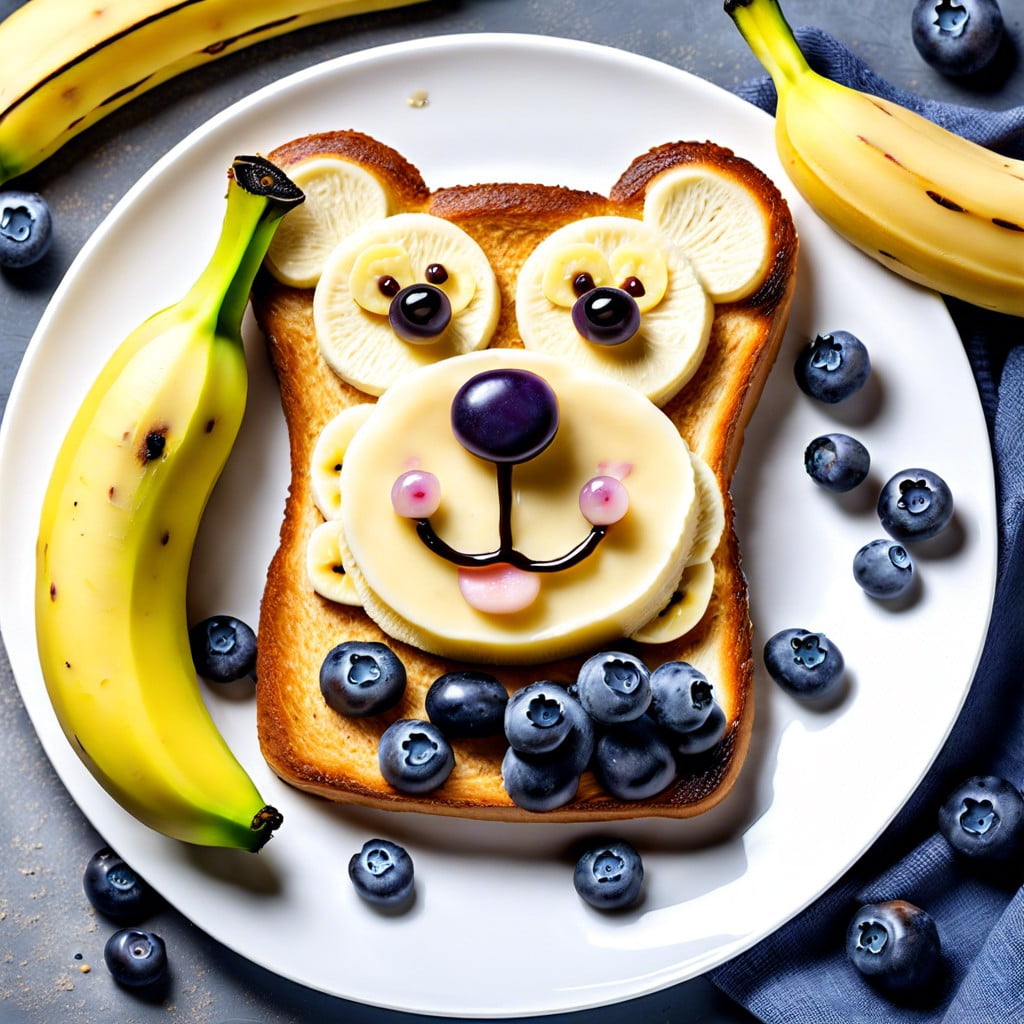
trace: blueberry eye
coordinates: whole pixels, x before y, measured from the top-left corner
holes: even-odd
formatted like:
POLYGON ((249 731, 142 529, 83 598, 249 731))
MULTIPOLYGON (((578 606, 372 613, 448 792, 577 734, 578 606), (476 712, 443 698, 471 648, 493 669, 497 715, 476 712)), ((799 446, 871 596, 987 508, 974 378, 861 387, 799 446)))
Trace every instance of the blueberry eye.
POLYGON ((448 280, 449 276, 447 269, 442 264, 436 263, 432 263, 426 268, 425 277, 427 282, 436 285, 442 284, 448 280))
POLYGON ((377 284, 379 290, 384 297, 392 298, 397 295, 401 288, 398 281, 392 275, 384 275, 379 278, 377 284))
POLYGON ((581 336, 592 343, 605 346, 615 346, 627 342, 638 332, 640 325, 640 313, 635 298, 622 289, 604 286, 593 288, 578 299, 572 309, 572 323, 581 336))
POLYGON ((622 290, 634 298, 640 298, 646 294, 646 290, 641 280, 635 276, 631 276, 622 283, 622 290))
POLYGON ((406 341, 414 344, 435 341, 447 328, 453 316, 449 299, 441 289, 431 284, 414 284, 400 290, 393 298, 389 308, 389 322, 396 335, 406 341))
POLYGON ((579 297, 594 289, 595 285, 593 278, 589 272, 582 272, 575 277, 573 281, 573 291, 579 297))

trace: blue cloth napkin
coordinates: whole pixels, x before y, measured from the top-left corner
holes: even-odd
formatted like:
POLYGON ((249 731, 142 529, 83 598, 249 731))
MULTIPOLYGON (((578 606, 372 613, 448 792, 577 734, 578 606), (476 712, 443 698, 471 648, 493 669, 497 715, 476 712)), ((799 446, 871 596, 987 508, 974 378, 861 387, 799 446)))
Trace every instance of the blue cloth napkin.
MULTIPOLYGON (((949 298, 947 303, 972 365, 993 445, 999 515, 999 563, 994 609, 984 651, 965 708, 932 771, 885 834, 850 872, 815 904, 758 946, 712 973, 713 982, 763 1021, 790 1024, 878 1024, 1019 1024, 1024 1021, 1024 887, 1024 862, 1015 881, 993 881, 955 859, 936 827, 936 810, 950 790, 972 774, 995 774, 1024 788, 1024 399, 1024 319, 997 315, 949 298), (926 909, 937 922, 946 963, 946 980, 939 991, 918 1002, 894 1002, 879 994, 845 958, 845 927, 861 903, 903 898, 926 909)), ((997 112, 930 101, 892 86, 829 35, 806 27, 796 35, 812 67, 829 77, 908 106, 955 132, 1010 155, 1024 158, 1024 107, 997 112)), ((739 94, 773 113, 777 96, 769 79, 759 79, 742 86, 739 94)))

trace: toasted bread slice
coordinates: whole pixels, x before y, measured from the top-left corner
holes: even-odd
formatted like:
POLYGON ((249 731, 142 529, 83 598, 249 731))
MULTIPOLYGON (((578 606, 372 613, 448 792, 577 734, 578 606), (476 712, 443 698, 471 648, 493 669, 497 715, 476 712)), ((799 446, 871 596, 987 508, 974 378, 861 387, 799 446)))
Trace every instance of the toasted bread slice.
MULTIPOLYGON (((259 623, 258 730, 263 754, 279 777, 301 789, 333 800, 384 808, 498 820, 584 821, 660 816, 689 817, 707 810, 729 793, 744 760, 753 720, 751 624, 729 489, 747 423, 781 343, 795 283, 797 239, 787 205, 771 181, 750 163, 711 143, 670 143, 636 158, 606 196, 566 188, 524 184, 482 184, 429 191, 417 169, 390 148, 358 133, 337 132, 295 140, 268 155, 286 171, 315 156, 337 156, 367 168, 386 186, 396 210, 429 213, 456 223, 483 248, 497 277, 502 303, 491 347, 522 347, 513 312, 517 275, 528 255, 549 233, 579 218, 609 215, 641 217, 647 185, 663 171, 683 165, 706 166, 740 184, 764 216, 772 244, 769 265, 754 293, 742 300, 715 305, 709 344, 697 373, 662 409, 689 445, 715 471, 725 502, 726 528, 713 558, 714 584, 710 604, 697 626, 681 638, 662 644, 640 644, 624 639, 612 647, 634 652, 651 667, 672 659, 690 662, 706 674, 729 721, 724 737, 710 752, 680 760, 678 778, 658 796, 638 801, 614 800, 587 771, 574 801, 541 815, 516 806, 504 790, 500 772, 504 739, 454 740, 456 764, 447 782, 429 794, 415 797, 395 790, 380 775, 377 750, 380 733, 397 718, 425 718, 424 697, 431 683, 445 672, 467 666, 389 638, 361 607, 330 602, 313 591, 306 574, 306 546, 321 518, 312 498, 308 467, 319 432, 342 408, 369 400, 334 374, 320 353, 312 314, 313 290, 289 287, 263 273, 252 295, 256 318, 267 339, 288 429, 292 472, 278 548, 268 572, 259 623), (346 718, 327 707, 319 687, 319 671, 326 652, 343 640, 379 641, 392 646, 407 668, 408 686, 399 706, 371 718, 346 718)), ((541 665, 487 666, 511 691, 538 679, 572 683, 588 651, 541 665)))

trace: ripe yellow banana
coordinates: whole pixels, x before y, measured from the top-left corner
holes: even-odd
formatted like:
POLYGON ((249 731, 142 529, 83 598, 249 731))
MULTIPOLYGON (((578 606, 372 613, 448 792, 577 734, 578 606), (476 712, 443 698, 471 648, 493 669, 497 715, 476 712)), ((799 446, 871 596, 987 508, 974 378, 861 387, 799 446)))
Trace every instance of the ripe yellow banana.
POLYGON ((108 792, 141 821, 170 836, 195 844, 260 849, 280 822, 228 748, 203 702, 189 648, 186 617, 187 575, 202 511, 233 445, 246 403, 247 377, 240 327, 252 281, 281 216, 305 197, 283 173, 261 157, 237 157, 231 168, 222 233, 208 266, 182 300, 143 322, 117 349, 90 388, 59 451, 44 500, 37 544, 36 633, 43 676, 59 721, 74 749, 108 792))
POLYGON ((0 183, 35 166, 73 136, 139 94, 181 72, 266 39, 327 20, 411 4, 419 0, 103 0, 29 0, 0 23, 0 53, 4 54, 0 77, 0 183))
POLYGON ((903 107, 831 81, 809 68, 776 0, 726 0, 725 9, 774 81, 778 95, 775 138, 782 164, 800 193, 820 216, 851 243, 903 277, 975 305, 1019 316, 1024 315, 1024 161, 1010 159, 962 138, 903 107))

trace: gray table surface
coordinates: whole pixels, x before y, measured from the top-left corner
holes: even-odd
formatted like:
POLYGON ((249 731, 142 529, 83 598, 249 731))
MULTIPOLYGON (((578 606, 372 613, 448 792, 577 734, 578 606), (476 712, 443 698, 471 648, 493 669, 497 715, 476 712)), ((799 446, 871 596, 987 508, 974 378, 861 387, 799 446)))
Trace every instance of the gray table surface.
MULTIPOLYGON (((44 193, 57 218, 54 250, 34 274, 0 275, 0 403, 5 405, 24 350, 51 295, 81 246, 130 186, 172 145, 225 107, 289 73, 333 57, 382 44, 457 32, 509 31, 575 38, 621 47, 694 73, 729 89, 761 70, 716 0, 555 0, 433 0, 425 5, 331 23, 270 41, 166 83, 90 129, 17 184, 44 193)), ((374 1009, 314 993, 251 964, 213 940, 168 906, 149 923, 168 941, 174 976, 163 999, 146 1002, 115 986, 102 964, 102 946, 112 927, 92 912, 80 886, 84 864, 103 841, 70 799, 43 752, 25 712, 5 653, 0 649, 0 784, 2 816, 0 859, 0 1020, 3 1024, 195 1022, 259 1021, 268 1024, 342 1020, 357 1024, 395 1024, 428 1019, 374 1009)), ((892 81, 932 97, 997 109, 1024 102, 1024 74, 1013 46, 999 81, 969 88, 942 79, 921 60, 910 41, 910 0, 786 0, 784 6, 792 24, 816 24, 832 32, 892 81)), ((557 1024, 609 1024, 614 1021, 742 1024, 753 1019, 701 978, 615 1007, 545 1018, 557 1024)), ((1010 34, 1024 45, 1024 2, 1001 0, 1010 34)), ((19 0, 0 0, 0 17, 20 6, 19 0)))

